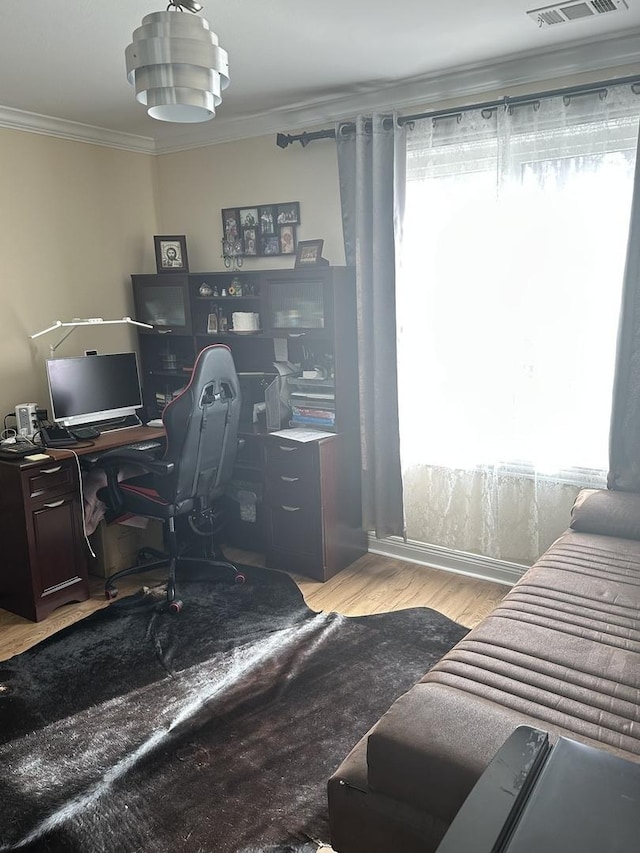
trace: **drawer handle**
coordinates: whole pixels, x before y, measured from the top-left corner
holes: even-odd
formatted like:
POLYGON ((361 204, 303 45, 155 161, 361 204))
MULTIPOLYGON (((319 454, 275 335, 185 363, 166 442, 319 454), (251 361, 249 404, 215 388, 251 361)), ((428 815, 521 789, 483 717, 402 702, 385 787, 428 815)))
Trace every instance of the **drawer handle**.
POLYGON ((64 504, 65 500, 63 499, 62 500, 52 503, 48 503, 43 505, 47 508, 55 508, 60 506, 64 504))
POLYGON ((298 482, 300 478, 296 477, 290 477, 282 475, 281 475, 280 479, 285 482, 293 483, 294 482, 298 482))
POLYGON ((156 329, 157 333, 162 335, 169 334, 172 332, 172 329, 160 329, 156 327, 156 329))
POLYGON ((297 450, 298 448, 294 446, 289 446, 279 445, 279 449, 286 452, 293 452, 297 450))
POLYGON ((295 512, 300 511, 301 507, 294 507, 290 506, 282 505, 282 509, 288 512, 295 512))
POLYGON ((62 468, 62 466, 56 466, 58 467, 47 469, 42 469, 40 473, 45 474, 51 474, 58 473, 62 468))

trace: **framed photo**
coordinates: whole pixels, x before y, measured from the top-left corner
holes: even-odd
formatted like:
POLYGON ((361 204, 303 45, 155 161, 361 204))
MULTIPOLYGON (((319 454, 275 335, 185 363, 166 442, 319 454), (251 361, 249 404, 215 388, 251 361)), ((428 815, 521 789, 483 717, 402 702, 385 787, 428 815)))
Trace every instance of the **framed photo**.
POLYGON ((263 235, 271 235, 275 233, 275 215, 273 206, 263 206, 258 208, 260 230, 263 235))
POLYGON ((280 255, 280 243, 279 238, 276 234, 271 236, 263 236, 261 243, 261 254, 267 256, 280 255))
POLYGON ((239 210, 240 222, 242 229, 255 228, 258 224, 258 212, 257 208, 244 208, 239 210))
POLYGON ((154 236, 156 263, 158 273, 165 272, 188 272, 188 266, 186 240, 184 235, 178 236, 154 236))
POLYGON ((296 225, 300 224, 300 206, 299 202, 288 202, 290 203, 278 204, 277 209, 276 221, 278 225, 289 224, 296 225))
POLYGON ((215 313, 208 314, 207 329, 207 334, 216 334, 218 331, 218 315, 215 313))
POLYGON ((240 225, 239 212, 237 208, 231 209, 222 209, 222 216, 224 239, 231 247, 240 237, 240 225))
POLYGON ((295 268, 316 265, 321 265, 323 260, 322 257, 323 239, 300 241, 297 246, 295 268))
POLYGON ((247 256, 257 256, 257 244, 256 227, 252 228, 244 228, 243 234, 244 254, 247 256))
POLYGON ((259 204, 243 207, 221 208, 223 230, 222 243, 225 265, 228 269, 233 258, 275 256, 282 255, 295 255, 297 242, 297 228, 300 223, 300 202, 288 202, 284 203, 259 204))
POLYGON ((295 242, 295 227, 292 225, 282 225, 280 228, 280 253, 284 255, 295 254, 296 249, 295 242))

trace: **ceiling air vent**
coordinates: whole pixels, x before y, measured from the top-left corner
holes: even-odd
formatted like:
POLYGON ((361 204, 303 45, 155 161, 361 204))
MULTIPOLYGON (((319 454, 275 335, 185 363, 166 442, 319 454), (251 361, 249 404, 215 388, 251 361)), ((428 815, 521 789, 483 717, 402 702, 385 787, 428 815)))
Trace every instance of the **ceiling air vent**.
POLYGON ((585 2, 564 2, 528 11, 526 14, 541 27, 546 27, 601 15, 605 13, 628 10, 627 0, 585 0, 585 2))

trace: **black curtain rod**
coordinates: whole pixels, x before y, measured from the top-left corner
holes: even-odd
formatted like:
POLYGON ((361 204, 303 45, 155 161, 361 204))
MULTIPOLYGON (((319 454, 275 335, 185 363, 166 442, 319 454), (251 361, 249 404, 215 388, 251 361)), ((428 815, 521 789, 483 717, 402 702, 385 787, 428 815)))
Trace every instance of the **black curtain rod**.
MULTIPOLYGON (((559 96, 568 97, 594 92, 603 91, 612 86, 640 84, 640 74, 623 78, 613 79, 597 83, 583 85, 554 90, 549 90, 529 95, 513 96, 505 96, 498 100, 476 103, 448 109, 436 110, 410 115, 399 116, 397 122, 399 126, 412 123, 419 120, 430 118, 441 118, 447 116, 454 116, 472 110, 494 109, 532 103, 546 98, 559 96)), ((295 135, 278 133, 276 139, 277 147, 284 148, 295 142, 300 142, 301 146, 306 147, 311 141, 328 138, 336 139, 335 129, 325 129, 313 132, 305 132, 295 135)), ((341 131, 349 132, 355 129, 355 124, 351 122, 344 122, 341 126, 341 131)))

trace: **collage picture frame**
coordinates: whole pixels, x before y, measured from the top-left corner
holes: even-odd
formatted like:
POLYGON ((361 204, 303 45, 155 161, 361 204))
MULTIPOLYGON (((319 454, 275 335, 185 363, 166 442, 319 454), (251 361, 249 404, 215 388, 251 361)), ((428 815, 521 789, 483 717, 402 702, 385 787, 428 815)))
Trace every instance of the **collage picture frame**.
POLYGON ((251 205, 240 207, 222 209, 223 239, 223 255, 230 257, 251 257, 290 256, 295 257, 297 249, 297 227, 300 223, 300 202, 290 202, 261 205, 251 205))

